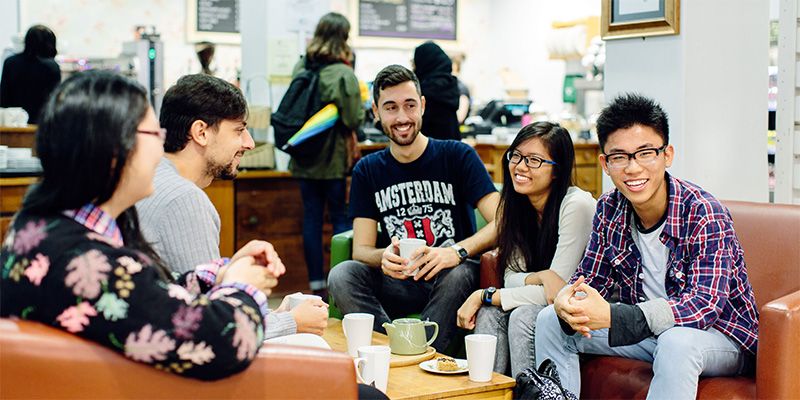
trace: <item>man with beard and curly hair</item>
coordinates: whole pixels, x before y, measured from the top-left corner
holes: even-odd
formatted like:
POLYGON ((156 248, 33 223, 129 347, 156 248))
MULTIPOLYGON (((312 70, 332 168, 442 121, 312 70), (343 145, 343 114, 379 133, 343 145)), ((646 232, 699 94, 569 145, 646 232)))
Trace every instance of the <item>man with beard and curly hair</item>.
POLYGON ((426 102, 415 74, 402 66, 392 64, 379 72, 373 84, 373 110, 390 141, 388 149, 369 155, 360 161, 353 170, 350 197, 350 215, 353 219, 353 260, 344 262, 332 269, 329 275, 330 294, 343 313, 364 312, 374 314, 374 330, 383 331, 382 323, 414 312, 439 324, 439 333, 432 345, 440 352, 445 350, 456 334, 456 311, 478 285, 478 261, 468 258, 479 255, 494 244, 496 235, 494 220, 500 197, 476 151, 460 141, 431 139, 421 132, 426 102), (424 239, 425 243, 407 258, 399 257, 398 240, 407 238, 424 239), (471 216, 476 208, 489 223, 477 233, 471 216))
MULTIPOLYGON (((234 179, 238 173, 238 165, 244 152, 254 147, 254 142, 246 126, 247 104, 240 90, 224 80, 204 74, 182 76, 165 94, 160 113, 160 125, 167 131, 164 143, 164 156, 157 167, 154 179, 154 193, 136 204, 144 237, 164 261, 176 272, 181 273, 213 260, 219 260, 220 217, 214 206, 202 189, 210 185, 214 179, 234 179)), ((267 316, 265 338, 270 338, 298 333, 310 333, 321 335, 327 325, 327 304, 316 298, 303 303, 286 312, 286 302, 267 316)), ((252 241, 240 249, 236 255, 258 253, 275 254, 274 246, 264 241, 252 241)))

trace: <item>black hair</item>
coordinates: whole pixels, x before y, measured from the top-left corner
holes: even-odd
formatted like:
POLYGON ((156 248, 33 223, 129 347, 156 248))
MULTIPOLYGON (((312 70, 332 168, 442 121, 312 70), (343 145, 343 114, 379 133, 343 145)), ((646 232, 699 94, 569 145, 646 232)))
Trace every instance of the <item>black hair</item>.
POLYGON ((55 57, 57 53, 56 44, 56 37, 52 30, 43 25, 35 25, 29 28, 25 36, 25 46, 23 54, 30 57, 51 58, 55 57))
MULTIPOLYGON (((134 151, 137 128, 149 109, 146 90, 136 82, 120 75, 105 71, 89 71, 75 74, 58 86, 43 108, 36 135, 36 150, 43 167, 43 178, 39 184, 34 185, 23 201, 22 211, 38 215, 50 215, 79 208, 89 203, 99 205, 109 200, 117 189, 124 169, 134 151)), ((155 252, 144 239, 141 233, 136 209, 132 206, 120 214, 116 220, 127 248, 138 250, 151 259, 164 279, 170 279, 170 275, 155 252)))
POLYGON ((497 211, 498 247, 498 258, 499 270, 502 280, 502 270, 508 268, 520 272, 536 272, 549 268, 554 256, 558 240, 558 227, 560 207, 569 187, 573 185, 573 171, 575 158, 573 144, 568 131, 557 124, 542 121, 533 123, 523 127, 507 150, 509 154, 522 144, 533 138, 539 138, 547 149, 552 159, 557 165, 552 166, 554 176, 547 201, 540 220, 536 209, 532 206, 528 197, 515 191, 513 185, 507 157, 503 157, 502 164, 505 185, 502 187, 500 206, 497 211), (516 261, 519 258, 523 264, 519 265, 516 261))
POLYGON ((351 51, 347 43, 351 26, 348 20, 341 14, 334 12, 330 12, 321 17, 315 29, 314 35, 307 48, 306 53, 306 60, 312 63, 322 64, 326 64, 349 61, 351 51))
POLYGON ((635 93, 623 93, 612 100, 601 112, 596 124, 600 148, 604 153, 604 146, 610 135, 620 129, 626 129, 636 125, 650 127, 663 138, 665 144, 669 144, 669 130, 668 117, 659 104, 652 99, 635 93))
POLYGON ((382 69, 377 75, 373 83, 373 101, 377 106, 380 93, 381 90, 401 84, 405 82, 412 81, 416 88, 417 94, 421 96, 420 83, 415 73, 404 67, 396 64, 392 64, 382 69))
POLYGON ((164 150, 169 153, 174 153, 184 149, 191 138, 190 131, 192 124, 199 119, 212 128, 216 128, 222 120, 241 120, 247 117, 247 106, 246 101, 240 90, 230 83, 222 79, 204 74, 194 74, 181 77, 175 85, 168 89, 163 99, 160 114, 160 125, 167 130, 164 146, 164 150))

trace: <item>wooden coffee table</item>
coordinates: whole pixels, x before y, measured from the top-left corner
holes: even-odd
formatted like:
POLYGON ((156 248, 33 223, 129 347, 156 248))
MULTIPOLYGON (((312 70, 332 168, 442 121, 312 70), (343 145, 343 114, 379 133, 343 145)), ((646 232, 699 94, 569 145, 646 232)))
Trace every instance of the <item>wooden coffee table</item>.
MULTIPOLYGON (((446 398, 469 399, 500 399, 511 400, 515 381, 511 378, 500 374, 494 373, 491 381, 481 383, 469 381, 467 373, 452 375, 440 375, 426 372, 417 365, 390 368, 387 391, 387 395, 392 399, 433 399, 446 398)), ((328 326, 323 337, 335 351, 346 352, 347 347, 340 320, 332 318, 328 322, 328 326)), ((388 345, 388 336, 373 331, 372 340, 372 345, 388 345)))

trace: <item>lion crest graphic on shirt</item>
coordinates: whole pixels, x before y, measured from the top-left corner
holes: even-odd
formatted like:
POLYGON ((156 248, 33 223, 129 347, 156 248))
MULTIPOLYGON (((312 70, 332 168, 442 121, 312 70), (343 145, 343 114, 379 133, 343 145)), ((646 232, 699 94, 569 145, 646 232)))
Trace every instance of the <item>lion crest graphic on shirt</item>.
POLYGON ((391 215, 385 217, 383 221, 389 237, 395 236, 401 239, 408 238, 415 238, 424 239, 429 247, 436 244, 437 240, 444 238, 451 238, 455 236, 455 229, 453 219, 450 210, 437 210, 430 214, 422 214, 417 216, 413 216, 416 210, 409 209, 409 216, 402 218, 391 215))

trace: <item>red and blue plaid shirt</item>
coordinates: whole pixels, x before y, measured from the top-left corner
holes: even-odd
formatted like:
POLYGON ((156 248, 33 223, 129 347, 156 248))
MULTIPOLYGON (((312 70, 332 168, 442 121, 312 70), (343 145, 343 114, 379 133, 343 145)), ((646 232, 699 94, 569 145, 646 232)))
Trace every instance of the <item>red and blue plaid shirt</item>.
POLYGON ((105 212, 98 206, 90 203, 78 209, 64 211, 63 214, 69 217, 105 238, 109 240, 112 245, 119 247, 123 246, 123 239, 121 231, 112 215, 105 212))
MULTIPOLYGON (((665 283, 668 300, 677 326, 705 329, 713 327, 727 335, 754 354, 757 347, 758 314, 752 288, 748 278, 743 252, 733 228, 733 222, 729 212, 717 199, 697 186, 666 174, 669 195, 666 222, 659 239, 669 250, 665 283)), ((607 299, 618 285, 621 303, 636 304, 647 300, 643 287, 642 258, 631 235, 632 205, 617 189, 603 195, 598 201, 590 240, 584 257, 570 282, 574 282, 580 275, 585 276, 586 282, 607 299)))

